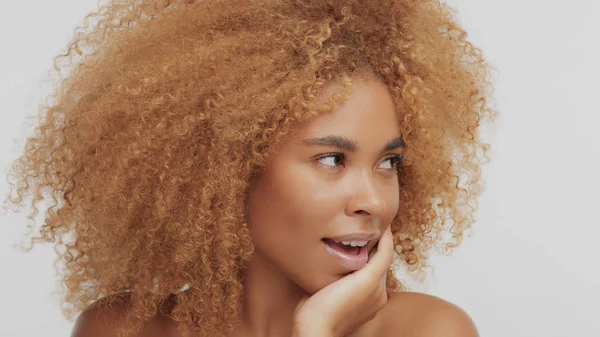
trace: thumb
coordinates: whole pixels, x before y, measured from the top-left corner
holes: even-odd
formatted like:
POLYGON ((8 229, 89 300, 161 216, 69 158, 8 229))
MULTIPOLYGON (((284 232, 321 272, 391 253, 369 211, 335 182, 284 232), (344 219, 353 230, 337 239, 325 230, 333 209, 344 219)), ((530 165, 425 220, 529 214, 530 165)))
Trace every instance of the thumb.
POLYGON ((296 316, 296 315, 305 302, 308 300, 309 296, 305 295, 304 295, 299 302, 296 307, 294 312, 294 316, 296 316))

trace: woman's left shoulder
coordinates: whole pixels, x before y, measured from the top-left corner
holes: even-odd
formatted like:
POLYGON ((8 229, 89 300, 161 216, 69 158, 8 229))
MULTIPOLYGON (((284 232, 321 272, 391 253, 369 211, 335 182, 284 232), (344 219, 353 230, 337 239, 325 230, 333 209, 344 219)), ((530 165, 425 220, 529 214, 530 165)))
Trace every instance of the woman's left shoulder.
POLYGON ((389 292, 388 303, 380 313, 381 317, 379 326, 381 330, 381 336, 395 336, 418 337, 422 336, 433 337, 478 337, 479 335, 472 319, 463 309, 456 305, 438 297, 422 293, 408 292, 389 292))

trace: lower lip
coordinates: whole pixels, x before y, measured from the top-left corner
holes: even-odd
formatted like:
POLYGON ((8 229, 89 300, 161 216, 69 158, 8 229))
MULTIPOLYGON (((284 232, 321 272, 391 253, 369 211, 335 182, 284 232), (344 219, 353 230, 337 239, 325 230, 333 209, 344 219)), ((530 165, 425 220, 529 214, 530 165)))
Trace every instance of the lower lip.
POLYGON ((350 270, 358 270, 363 268, 367 263, 368 259, 368 255, 367 246, 360 247, 359 253, 355 255, 345 252, 330 246, 326 241, 322 240, 326 250, 334 257, 345 267, 350 270))

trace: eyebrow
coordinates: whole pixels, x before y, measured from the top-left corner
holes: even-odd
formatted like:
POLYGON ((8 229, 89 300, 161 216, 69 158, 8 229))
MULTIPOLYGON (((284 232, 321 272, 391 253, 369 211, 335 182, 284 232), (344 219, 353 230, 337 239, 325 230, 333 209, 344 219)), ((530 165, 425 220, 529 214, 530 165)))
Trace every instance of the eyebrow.
MULTIPOLYGON (((303 144, 309 146, 325 146, 332 147, 351 152, 357 152, 360 148, 357 144, 357 142, 352 139, 347 137, 334 135, 322 137, 316 138, 311 138, 303 140, 303 144)), ((380 152, 384 152, 399 148, 404 148, 405 144, 404 140, 400 136, 388 142, 383 148, 380 152)))

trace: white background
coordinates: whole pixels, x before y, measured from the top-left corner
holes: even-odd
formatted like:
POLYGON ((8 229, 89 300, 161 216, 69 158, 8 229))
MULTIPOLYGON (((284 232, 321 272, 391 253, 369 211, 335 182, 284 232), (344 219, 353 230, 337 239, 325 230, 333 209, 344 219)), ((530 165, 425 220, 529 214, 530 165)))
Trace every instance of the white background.
MULTIPOLYGON (((451 257, 440 257, 433 260, 436 271, 427 291, 459 305, 470 314, 484 337, 579 336, 600 337, 600 258, 598 205, 600 198, 600 110, 597 99, 600 88, 600 0, 547 1, 535 0, 451 0, 450 4, 458 8, 460 20, 469 33, 470 40, 483 49, 484 55, 498 70, 495 96, 502 115, 497 126, 485 128, 485 137, 492 145, 492 162, 483 167, 487 187, 481 201, 474 232, 451 257)), ((97 7, 96 0, 3 1, 0 20, 0 174, 4 177, 9 164, 21 149, 12 141, 29 132, 24 123, 26 116, 34 115, 46 92, 43 81, 55 55, 61 52, 85 14, 97 7)), ((68 336, 73 325, 60 315, 57 299, 50 294, 56 288, 52 265, 54 254, 50 246, 39 246, 27 255, 12 248, 25 226, 24 220, 11 213, 0 220, 0 336, 68 336)), ((7 192, 7 184, 3 178, 0 184, 2 196, 7 192)))

